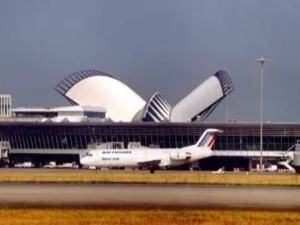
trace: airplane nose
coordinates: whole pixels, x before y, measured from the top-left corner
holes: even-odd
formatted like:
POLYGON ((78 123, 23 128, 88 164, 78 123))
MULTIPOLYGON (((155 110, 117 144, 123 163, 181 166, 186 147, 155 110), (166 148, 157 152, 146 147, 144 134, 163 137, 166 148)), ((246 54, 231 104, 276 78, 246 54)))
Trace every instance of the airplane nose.
POLYGON ((87 164, 87 160, 86 157, 82 157, 80 160, 80 164, 82 165, 86 165, 87 164))

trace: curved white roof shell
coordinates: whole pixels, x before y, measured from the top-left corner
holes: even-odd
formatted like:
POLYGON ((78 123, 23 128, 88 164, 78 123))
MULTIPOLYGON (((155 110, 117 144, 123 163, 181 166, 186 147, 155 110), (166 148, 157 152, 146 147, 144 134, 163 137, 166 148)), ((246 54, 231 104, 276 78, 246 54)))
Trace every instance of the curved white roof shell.
POLYGON ((183 122, 194 121, 198 115, 202 119, 200 120, 205 120, 209 115, 213 111, 223 98, 233 91, 233 85, 229 76, 224 70, 220 70, 210 77, 197 87, 180 101, 172 108, 171 116, 170 120, 173 122, 183 122))
POLYGON ((140 96, 125 84, 120 81, 115 77, 104 72, 92 70, 85 70, 72 74, 66 78, 59 84, 55 88, 58 92, 69 100, 73 104, 88 106, 93 106, 104 107, 106 110, 106 116, 116 122, 122 121, 123 122, 130 122, 138 111, 142 109, 146 103, 140 96))

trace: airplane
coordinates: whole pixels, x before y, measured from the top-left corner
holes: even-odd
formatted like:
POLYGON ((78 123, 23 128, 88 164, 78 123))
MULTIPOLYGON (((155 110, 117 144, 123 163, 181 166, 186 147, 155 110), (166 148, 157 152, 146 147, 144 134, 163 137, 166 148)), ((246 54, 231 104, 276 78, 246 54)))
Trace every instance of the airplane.
POLYGON ((142 149, 97 149, 88 151, 85 155, 80 158, 80 164, 84 166, 95 167, 122 167, 141 168, 139 167, 150 169, 150 173, 154 173, 155 169, 170 166, 177 166, 189 163, 205 158, 209 157, 213 154, 211 149, 215 142, 217 134, 222 132, 222 130, 211 128, 205 130, 199 139, 196 144, 190 146, 179 148, 170 148, 164 149, 160 148, 142 149))

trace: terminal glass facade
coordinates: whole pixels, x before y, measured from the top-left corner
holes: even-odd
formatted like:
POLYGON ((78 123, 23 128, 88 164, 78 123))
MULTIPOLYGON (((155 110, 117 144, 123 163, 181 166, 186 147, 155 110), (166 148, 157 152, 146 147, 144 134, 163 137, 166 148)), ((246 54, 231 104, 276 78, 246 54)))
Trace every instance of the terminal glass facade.
MULTIPOLYGON (((260 150, 260 131, 259 124, 220 124, 182 123, 178 124, 170 123, 75 123, 48 123, 8 122, 0 122, 0 141, 9 141, 10 145, 12 149, 63 149, 85 149, 92 144, 98 144, 106 142, 124 142, 125 148, 131 142, 139 142, 144 146, 156 146, 162 148, 178 148, 190 145, 195 144, 203 132, 207 128, 217 128, 221 129, 225 132, 221 134, 217 138, 214 150, 260 150)), ((278 124, 267 124, 264 126, 263 149, 271 151, 282 150, 286 150, 292 147, 300 138, 300 125, 278 124)))

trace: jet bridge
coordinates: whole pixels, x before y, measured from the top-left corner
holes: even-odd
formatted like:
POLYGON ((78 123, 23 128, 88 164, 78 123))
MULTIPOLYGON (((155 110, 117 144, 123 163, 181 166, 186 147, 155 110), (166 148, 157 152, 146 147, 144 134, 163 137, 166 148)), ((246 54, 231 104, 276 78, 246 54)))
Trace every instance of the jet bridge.
MULTIPOLYGON (((295 172, 295 170, 293 167, 293 163, 291 166, 291 163, 295 157, 295 153, 291 150, 296 146, 297 149, 297 144, 292 146, 287 150, 285 151, 262 151, 263 161, 267 162, 272 161, 277 163, 277 164, 282 166, 286 168, 289 172, 295 172)), ((260 151, 252 151, 246 150, 248 151, 238 150, 229 150, 221 151, 217 150, 219 151, 213 151, 213 156, 224 157, 233 157, 248 158, 249 160, 249 170, 253 167, 252 163, 254 162, 252 161, 259 161, 261 153, 260 151)), ((299 169, 300 167, 300 143, 298 146, 298 155, 299 169)))
POLYGON ((292 165, 294 166, 297 173, 300 173, 300 140, 297 140, 297 142, 295 146, 295 151, 293 157, 293 161, 292 165))
POLYGON ((10 143, 7 141, 0 141, 0 167, 4 167, 4 166, 8 165, 9 161, 9 157, 10 143))

